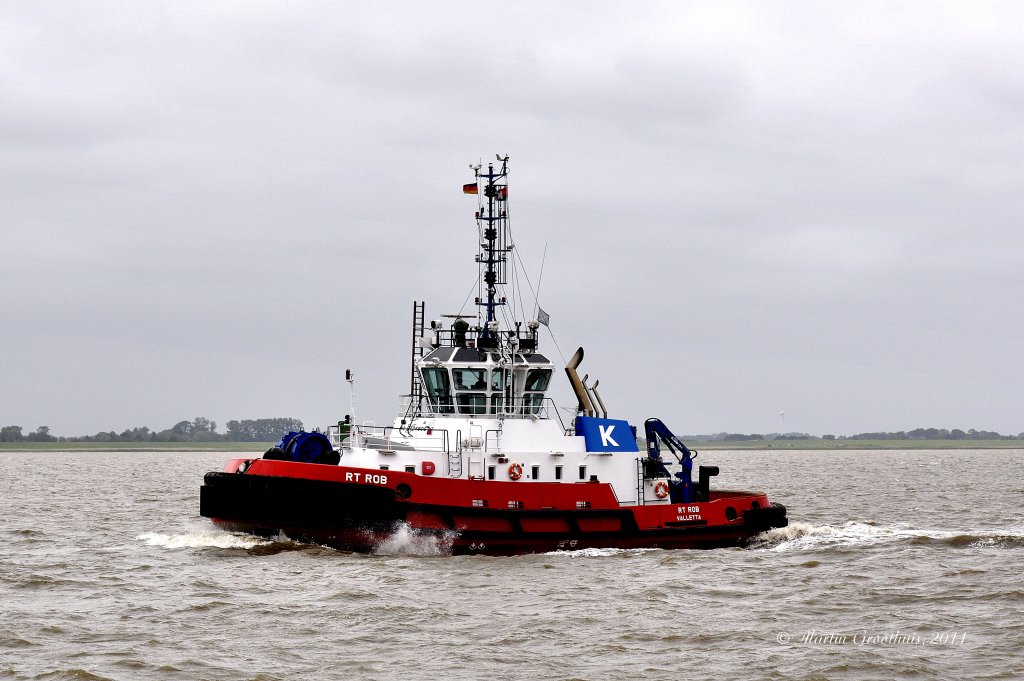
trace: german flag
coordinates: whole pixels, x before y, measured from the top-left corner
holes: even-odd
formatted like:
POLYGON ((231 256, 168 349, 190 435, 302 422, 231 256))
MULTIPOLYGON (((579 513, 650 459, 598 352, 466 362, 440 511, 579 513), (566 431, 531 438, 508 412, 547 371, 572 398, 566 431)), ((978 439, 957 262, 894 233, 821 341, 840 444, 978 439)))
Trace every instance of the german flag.
POLYGON ((474 183, 463 184, 463 190, 464 194, 474 194, 474 195, 479 193, 478 185, 475 181, 474 183))

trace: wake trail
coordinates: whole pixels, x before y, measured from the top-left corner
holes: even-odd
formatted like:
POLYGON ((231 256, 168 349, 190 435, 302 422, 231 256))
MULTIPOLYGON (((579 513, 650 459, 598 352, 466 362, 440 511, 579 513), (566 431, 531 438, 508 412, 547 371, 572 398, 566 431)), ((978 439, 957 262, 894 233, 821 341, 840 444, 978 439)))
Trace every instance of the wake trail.
POLYGON ((935 543, 952 547, 991 546, 1010 548, 1024 548, 1024 528, 1018 527, 995 530, 952 530, 915 528, 907 524, 881 525, 855 521, 849 521, 840 525, 815 525, 808 523, 791 523, 788 527, 769 530, 752 539, 748 547, 754 549, 763 549, 777 551, 810 550, 864 546, 901 542, 923 545, 935 543))

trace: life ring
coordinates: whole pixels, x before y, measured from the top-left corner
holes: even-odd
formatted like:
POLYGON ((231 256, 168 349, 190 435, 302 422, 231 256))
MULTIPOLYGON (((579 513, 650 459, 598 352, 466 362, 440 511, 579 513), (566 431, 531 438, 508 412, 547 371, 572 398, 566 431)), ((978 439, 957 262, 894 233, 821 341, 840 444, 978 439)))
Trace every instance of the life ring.
POLYGON ((509 466, 508 471, 508 475, 512 480, 516 480, 520 479, 523 473, 523 466, 518 463, 514 463, 509 466))
POLYGON ((660 499, 666 498, 669 494, 669 487, 668 483, 662 480, 656 483, 654 487, 654 492, 656 496, 660 499))

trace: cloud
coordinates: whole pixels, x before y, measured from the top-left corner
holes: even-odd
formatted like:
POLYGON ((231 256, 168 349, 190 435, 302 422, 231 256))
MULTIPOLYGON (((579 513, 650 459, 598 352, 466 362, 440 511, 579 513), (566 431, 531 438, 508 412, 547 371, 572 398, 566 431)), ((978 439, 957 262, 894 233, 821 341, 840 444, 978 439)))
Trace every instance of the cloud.
POLYGON ((513 227, 532 277, 548 244, 543 295, 562 348, 584 343, 608 400, 632 418, 678 415, 680 430, 771 430, 782 407, 793 430, 841 432, 935 425, 1018 431, 1024 333, 1020 316, 1024 157, 1024 53, 1017 30, 1024 16, 1018 3, 836 5, 716 3, 520 3, 494 6, 229 3, 209 5, 92 3, 88 6, 6 5, 0 25, 0 183, 0 234, 11 257, 0 273, 4 307, 17 327, 0 340, 8 364, 0 415, 67 434, 138 425, 162 427, 207 409, 214 420, 268 416, 278 403, 309 423, 330 423, 344 407, 338 376, 348 367, 375 378, 361 390, 367 414, 382 422, 405 383, 409 299, 428 299, 428 315, 458 309, 475 280, 473 206, 458 190, 473 160, 511 153, 513 227))

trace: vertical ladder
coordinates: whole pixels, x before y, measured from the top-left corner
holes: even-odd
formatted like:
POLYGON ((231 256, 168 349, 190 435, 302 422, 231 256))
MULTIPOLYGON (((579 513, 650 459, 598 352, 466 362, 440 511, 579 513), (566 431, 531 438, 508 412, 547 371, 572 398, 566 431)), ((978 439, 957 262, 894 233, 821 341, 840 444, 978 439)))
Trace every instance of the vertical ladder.
POLYGON ((462 477, 462 453, 456 448, 448 451, 448 471, 449 477, 456 478, 462 477))
POLYGON ((643 458, 636 458, 637 470, 637 505, 645 505, 646 501, 645 497, 644 472, 643 458))
POLYGON ((417 366, 418 360, 422 359, 424 349, 421 341, 424 335, 425 325, 425 301, 414 301, 412 345, 411 356, 411 381, 410 394, 412 399, 411 404, 418 408, 422 397, 422 385, 417 366))
POLYGON ((461 430, 457 430, 455 446, 449 450, 448 454, 449 462, 448 471, 449 477, 456 478, 460 478, 463 473, 463 466, 462 468, 463 456, 462 441, 461 430))

